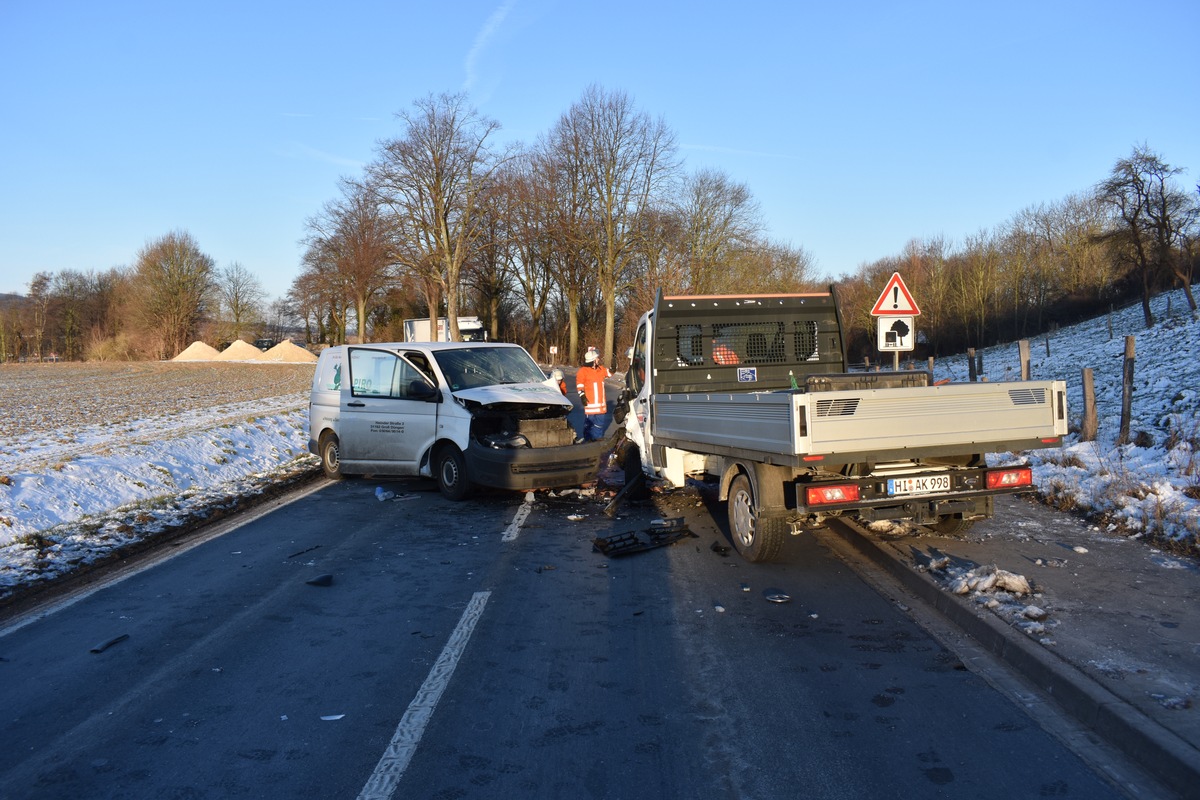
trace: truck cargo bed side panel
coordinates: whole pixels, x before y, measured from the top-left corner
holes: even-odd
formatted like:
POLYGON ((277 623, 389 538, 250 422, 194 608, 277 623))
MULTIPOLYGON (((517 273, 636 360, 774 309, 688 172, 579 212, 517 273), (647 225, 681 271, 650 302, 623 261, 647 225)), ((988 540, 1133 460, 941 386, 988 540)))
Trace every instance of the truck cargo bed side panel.
POLYGON ((792 396, 785 393, 724 395, 665 395, 657 398, 655 406, 655 434, 658 439, 688 442, 702 442, 720 447, 776 453, 795 453, 796 444, 792 421, 792 396))
POLYGON ((1054 390, 1050 381, 995 384, 955 384, 932 387, 861 392, 838 391, 804 396, 809 406, 809 452, 838 453, 961 445, 964 452, 990 452, 1009 448, 1010 444, 1056 436, 1054 390))

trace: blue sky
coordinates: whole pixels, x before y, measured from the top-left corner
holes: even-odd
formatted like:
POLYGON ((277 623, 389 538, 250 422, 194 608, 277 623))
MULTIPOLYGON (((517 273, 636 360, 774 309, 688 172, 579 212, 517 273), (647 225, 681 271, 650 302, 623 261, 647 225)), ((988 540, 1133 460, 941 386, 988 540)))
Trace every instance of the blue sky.
POLYGON ((1200 87, 1195 54, 1200 40, 1200 4, 1196 0, 951 2, 806 2, 676 3, 497 0, 490 2, 164 2, 0 0, 0 292, 24 292, 35 271, 100 270, 131 264, 144 244, 174 230, 187 230, 221 268, 237 261, 259 277, 271 298, 285 295, 298 272, 305 221, 336 195, 338 176, 359 176, 380 141, 403 133, 396 115, 430 93, 465 91, 479 111, 501 123, 500 139, 533 142, 593 84, 628 93, 639 109, 664 120, 676 134, 687 169, 716 168, 750 187, 773 239, 805 248, 829 278, 901 251, 909 239, 943 235, 953 242, 1002 224, 1020 210, 1085 190, 1106 176, 1115 161, 1143 141, 1184 173, 1186 187, 1200 182, 1200 87))

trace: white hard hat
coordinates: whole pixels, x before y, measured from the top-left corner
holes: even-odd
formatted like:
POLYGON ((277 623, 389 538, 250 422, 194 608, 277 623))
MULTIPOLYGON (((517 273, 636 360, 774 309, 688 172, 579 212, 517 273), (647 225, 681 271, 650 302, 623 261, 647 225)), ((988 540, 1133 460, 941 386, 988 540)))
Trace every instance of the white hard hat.
POLYGON ((585 363, 590 364, 597 360, 600 354, 593 348, 589 348, 584 357, 585 363))

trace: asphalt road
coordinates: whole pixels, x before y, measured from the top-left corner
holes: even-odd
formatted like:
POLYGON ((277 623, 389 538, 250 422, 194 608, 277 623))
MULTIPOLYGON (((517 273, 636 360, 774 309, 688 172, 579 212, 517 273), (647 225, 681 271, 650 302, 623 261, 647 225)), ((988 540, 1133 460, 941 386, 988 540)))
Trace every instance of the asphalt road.
POLYGON ((676 493, 663 508, 627 506, 615 521, 596 502, 542 496, 529 508, 520 495, 494 494, 456 505, 443 500, 431 482, 336 482, 156 565, 0 631, 0 798, 385 798, 630 798, 1117 797, 1114 790, 809 535, 790 539, 780 564, 753 566, 711 548, 728 542, 695 495, 676 493), (592 538, 646 527, 654 517, 684 515, 697 538, 616 559, 592 551, 592 538), (373 494, 380 484, 401 496, 382 503, 373 494))

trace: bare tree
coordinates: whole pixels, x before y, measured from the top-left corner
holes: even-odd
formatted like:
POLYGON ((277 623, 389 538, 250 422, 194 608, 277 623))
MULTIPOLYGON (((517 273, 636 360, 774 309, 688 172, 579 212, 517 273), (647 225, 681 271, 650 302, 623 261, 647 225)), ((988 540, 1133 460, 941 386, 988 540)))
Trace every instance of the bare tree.
MULTIPOLYGON (((1176 187, 1173 178, 1183 171, 1164 162, 1160 156, 1143 144, 1136 147, 1128 158, 1118 160, 1107 179, 1097 186, 1097 196, 1114 212, 1114 225, 1105 235, 1122 260, 1129 264, 1140 279, 1143 315, 1146 327, 1152 327, 1155 321, 1150 306, 1150 300, 1162 276, 1167 273, 1179 278, 1174 267, 1174 248, 1181 246, 1189 228, 1195 224, 1194 202, 1176 187)), ((1190 280, 1183 279, 1190 308, 1195 311, 1196 305, 1190 289, 1190 280)))
POLYGON ((202 252, 194 239, 187 232, 175 231, 149 243, 138 252, 134 269, 133 285, 135 304, 142 325, 158 342, 159 357, 170 358, 182 351, 194 337, 199 323, 208 309, 208 301, 213 285, 213 259, 202 252))
POLYGON ((231 340, 240 339, 248 328, 256 328, 260 326, 262 314, 262 305, 265 295, 260 282, 251 272, 238 262, 234 262, 219 272, 216 277, 217 292, 220 302, 222 337, 231 340))
POLYGON ((398 114, 406 129, 403 137, 383 143, 377 159, 367 169, 368 180, 380 200, 391 210, 400 240, 400 259, 410 269, 421 273, 426 283, 432 326, 436 324, 440 302, 439 292, 445 292, 450 337, 454 340, 460 339, 457 322, 461 271, 483 230, 478 204, 495 171, 506 159, 492 151, 489 140, 500 124, 479 114, 468 102, 464 94, 444 94, 415 101, 413 111, 398 114))
POLYGON ((698 294, 712 293, 716 284, 720 282, 735 254, 755 250, 762 227, 758 206, 746 185, 735 182, 723 172, 707 169, 694 173, 684 182, 677 212, 683 224, 688 267, 690 276, 688 291, 698 294))
POLYGON ((602 352, 607 365, 612 366, 617 297, 628 288, 629 268, 634 257, 639 216, 649 210, 666 191, 678 170, 676 138, 663 121, 652 121, 647 114, 636 111, 630 98, 622 92, 607 92, 593 84, 557 123, 552 138, 565 149, 563 153, 582 173, 588 205, 587 247, 596 270, 596 279, 604 302, 605 326, 602 352))
POLYGON ((352 301, 356 312, 359 344, 367 341, 368 306, 374 298, 384 292, 393 278, 396 250, 391 227, 376 201, 375 192, 362 185, 343 180, 341 184, 342 197, 326 204, 321 214, 307 221, 309 249, 315 262, 325 268, 326 281, 337 283, 352 301))
POLYGON ((38 361, 42 361, 43 353, 43 342, 47 321, 47 312, 51 297, 51 273, 39 272, 30 280, 29 287, 28 302, 31 310, 32 322, 31 330, 34 342, 34 352, 38 361))

